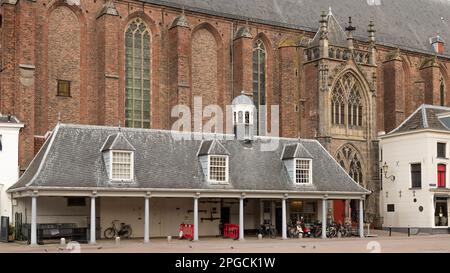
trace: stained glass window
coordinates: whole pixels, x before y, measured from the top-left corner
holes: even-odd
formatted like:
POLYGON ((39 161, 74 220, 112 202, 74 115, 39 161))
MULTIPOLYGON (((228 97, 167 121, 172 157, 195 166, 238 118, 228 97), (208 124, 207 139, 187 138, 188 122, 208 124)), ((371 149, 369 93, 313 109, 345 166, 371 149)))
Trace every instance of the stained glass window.
POLYGON ((141 18, 135 18, 129 25, 125 34, 125 63, 126 85, 125 111, 126 123, 126 127, 139 128, 151 128, 151 104, 150 100, 151 90, 151 36, 148 28, 141 18))
POLYGON ((261 39, 258 39, 255 43, 253 49, 253 96, 254 104, 256 108, 258 116, 257 121, 258 135, 266 135, 266 114, 265 107, 260 106, 266 106, 266 50, 263 43, 261 39))

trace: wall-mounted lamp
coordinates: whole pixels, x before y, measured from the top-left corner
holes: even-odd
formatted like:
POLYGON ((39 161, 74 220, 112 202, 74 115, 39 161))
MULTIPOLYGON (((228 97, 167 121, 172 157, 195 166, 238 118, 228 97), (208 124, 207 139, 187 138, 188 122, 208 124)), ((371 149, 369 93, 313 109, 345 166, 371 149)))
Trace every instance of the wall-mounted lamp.
POLYGON ((386 179, 390 179, 393 182, 395 182, 396 178, 394 175, 392 175, 388 177, 387 173, 388 174, 389 167, 385 161, 383 168, 383 172, 384 174, 386 179))

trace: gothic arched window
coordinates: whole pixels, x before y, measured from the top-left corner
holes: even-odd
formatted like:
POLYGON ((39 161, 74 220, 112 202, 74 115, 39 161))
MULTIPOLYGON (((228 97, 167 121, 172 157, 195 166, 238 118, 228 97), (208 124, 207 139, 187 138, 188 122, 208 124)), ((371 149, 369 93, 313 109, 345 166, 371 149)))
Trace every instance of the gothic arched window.
POLYGON ((257 113, 257 121, 258 135, 266 135, 266 113, 265 109, 266 103, 266 50, 262 40, 258 39, 254 44, 253 49, 253 100, 256 107, 257 113))
POLYGON ((331 99, 331 103, 332 125, 346 125, 353 128, 363 126, 363 106, 362 91, 361 86, 354 76, 348 72, 342 77, 338 80, 333 89, 331 99))
POLYGON ((344 95, 344 91, 341 87, 341 86, 336 87, 338 88, 333 89, 332 98, 332 123, 335 125, 344 125, 345 109, 344 95))
POLYGON ((125 113, 126 127, 139 128, 150 128, 151 124, 150 102, 151 90, 151 37, 149 29, 141 18, 136 18, 129 24, 125 33, 125 70, 126 80, 125 113))
POLYGON ((348 144, 342 147, 337 153, 336 158, 339 163, 355 181, 360 184, 363 184, 364 179, 363 174, 363 169, 360 156, 358 151, 353 146, 348 144))
POLYGON ((445 84, 443 76, 441 74, 440 81, 440 104, 441 106, 445 106, 445 84))

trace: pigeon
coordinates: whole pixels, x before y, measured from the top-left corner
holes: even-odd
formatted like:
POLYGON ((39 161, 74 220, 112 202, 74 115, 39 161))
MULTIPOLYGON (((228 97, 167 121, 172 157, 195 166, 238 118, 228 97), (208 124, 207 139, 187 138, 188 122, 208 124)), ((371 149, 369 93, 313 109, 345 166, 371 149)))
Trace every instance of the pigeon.
POLYGON ((100 250, 104 248, 103 247, 101 246, 96 249, 100 250))
POLYGON ((44 249, 45 252, 48 252, 48 249, 44 249))
POLYGON ((234 249, 233 245, 232 247, 231 245, 231 249, 234 249))
POLYGON ((189 247, 190 248, 192 249, 192 246, 190 244, 189 247))

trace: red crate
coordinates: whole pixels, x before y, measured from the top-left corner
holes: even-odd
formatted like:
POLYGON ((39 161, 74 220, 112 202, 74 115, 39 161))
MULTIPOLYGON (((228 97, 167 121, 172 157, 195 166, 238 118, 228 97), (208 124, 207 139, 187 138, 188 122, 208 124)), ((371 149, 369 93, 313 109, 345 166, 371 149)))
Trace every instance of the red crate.
POLYGON ((224 237, 234 239, 238 239, 239 237, 239 225, 233 224, 225 224, 224 227, 224 237))
POLYGON ((188 239, 193 240, 194 238, 194 225, 188 224, 181 224, 180 227, 180 239, 188 239))

